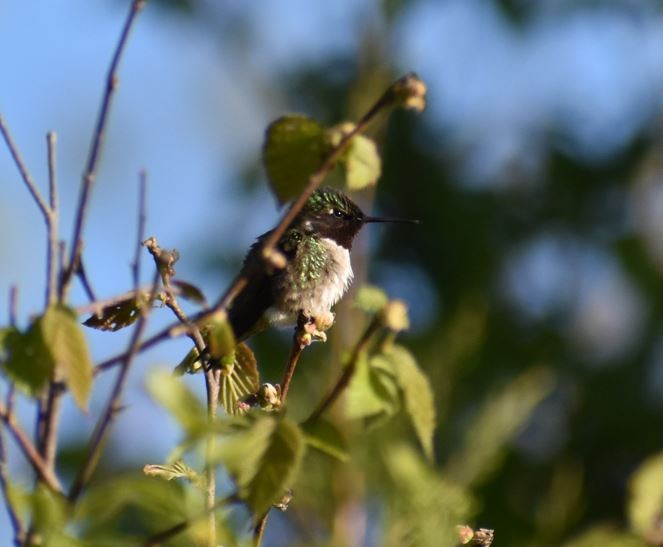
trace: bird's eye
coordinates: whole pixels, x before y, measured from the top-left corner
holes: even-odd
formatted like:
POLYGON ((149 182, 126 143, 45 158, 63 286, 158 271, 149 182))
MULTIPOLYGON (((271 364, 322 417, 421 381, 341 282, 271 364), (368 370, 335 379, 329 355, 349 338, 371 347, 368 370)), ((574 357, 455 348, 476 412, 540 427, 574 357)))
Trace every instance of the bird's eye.
POLYGON ((339 218, 343 218, 345 216, 343 212, 341 210, 334 208, 333 210, 332 208, 332 213, 335 217, 339 218))

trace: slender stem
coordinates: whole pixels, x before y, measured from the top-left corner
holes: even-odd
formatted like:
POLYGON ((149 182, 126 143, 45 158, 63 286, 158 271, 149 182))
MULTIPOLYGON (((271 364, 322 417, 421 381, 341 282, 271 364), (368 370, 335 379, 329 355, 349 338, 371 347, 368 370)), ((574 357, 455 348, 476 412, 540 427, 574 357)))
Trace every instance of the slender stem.
POLYGON ((3 136, 12 157, 28 190, 36 203, 44 218, 47 222, 50 214, 49 208, 47 204, 36 185, 23 160, 5 122, 4 118, 0 114, 0 132, 3 136))
POLYGON ((49 193, 49 202, 50 206, 49 213, 46 217, 48 235, 47 258, 47 276, 46 307, 54 304, 57 298, 58 249, 59 215, 59 198, 57 188, 56 155, 56 149, 57 135, 53 132, 48 132, 47 137, 48 169, 49 193))
POLYGON ((268 519, 269 515, 269 511, 267 511, 259 520, 254 528, 254 533, 253 537, 254 543, 254 547, 261 547, 262 542, 268 519))
POLYGON ((291 382, 298 362, 304 348, 299 341, 297 332, 295 332, 288 362, 280 385, 281 389, 280 401, 282 405, 285 403, 291 382))
POLYGON ((356 369, 357 363, 361 355, 365 350, 370 340, 382 324, 378 313, 372 320, 353 349, 351 356, 340 377, 327 396, 310 415, 306 422, 314 422, 334 403, 347 387, 356 369))
POLYGON ((134 259, 132 266, 133 280, 135 294, 138 294, 140 279, 140 258, 142 255, 141 251, 142 243, 145 238, 146 210, 146 197, 147 173, 144 169, 139 172, 139 199, 138 212, 137 235, 136 245, 134 259))
MULTIPOLYGON (((72 502, 76 500, 89 480, 98 462, 109 427, 120 408, 120 403, 131 363, 138 350, 139 340, 146 326, 151 307, 147 306, 141 308, 141 315, 132 334, 128 349, 124 357, 107 405, 97 424, 89 443, 85 460, 78 474, 73 483, 68 496, 72 502)), ((154 277, 150 300, 152 300, 157 290, 159 281, 159 274, 157 270, 154 277)))
POLYGON ((4 404, 0 403, 0 418, 14 438, 24 455, 35 471, 39 479, 55 492, 62 493, 62 488, 58 479, 54 473, 47 465, 45 461, 25 433, 16 422, 13 414, 10 414, 4 404))
POLYGON ((87 213, 91 188, 95 179, 101 150, 105 136, 108 116, 113 95, 118 83, 117 73, 119 64, 131 30, 138 14, 146 4, 146 0, 133 0, 132 4, 117 45, 108 72, 100 110, 92 139, 82 183, 76 215, 70 253, 67 268, 63 274, 60 287, 61 300, 65 300, 71 280, 78 266, 82 247, 82 237, 84 224, 87 213))
POLYGON ((18 290, 18 287, 15 285, 11 285, 9 291, 9 303, 8 314, 9 324, 12 326, 16 326, 17 320, 18 290))
MULTIPOLYGON (((205 472, 206 478, 205 505, 208 510, 214 507, 216 495, 216 482, 215 467, 212 461, 215 448, 215 435, 208 435, 206 443, 206 459, 205 472)), ((221 370, 217 368, 211 368, 205 371, 205 377, 208 421, 212 424, 216 419, 218 410, 218 406, 220 386, 220 378, 221 370)), ((214 513, 210 511, 208 518, 208 547, 216 547, 216 521, 214 513)))
POLYGON ((160 545, 165 541, 170 539, 189 528, 192 524, 196 523, 199 519, 209 515, 209 513, 214 511, 223 506, 240 501, 236 494, 232 494, 220 499, 214 503, 213 507, 208 508, 197 517, 186 519, 160 532, 154 534, 147 538, 143 544, 144 547, 156 547, 160 545))
POLYGON ((85 267, 81 257, 79 257, 77 266, 76 270, 76 274, 79 279, 88 298, 90 302, 95 302, 97 299, 94 291, 87 275, 85 267))

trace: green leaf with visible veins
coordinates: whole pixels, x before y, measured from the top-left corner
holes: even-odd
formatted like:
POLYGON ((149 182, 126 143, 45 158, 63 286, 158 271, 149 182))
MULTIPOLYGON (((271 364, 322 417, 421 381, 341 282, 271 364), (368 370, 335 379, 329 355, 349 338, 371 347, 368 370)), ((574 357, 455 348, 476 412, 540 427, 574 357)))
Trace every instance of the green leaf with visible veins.
POLYGON ((260 386, 258 369, 256 359, 251 349, 245 343, 240 343, 235 349, 234 356, 232 363, 224 364, 222 368, 220 392, 220 401, 227 414, 233 415, 242 413, 237 403, 242 399, 257 392, 260 386))
POLYGON ((386 364, 395 377, 402 392, 406 411, 409 416, 426 455, 431 460, 433 456, 433 436, 436 425, 436 416, 433 392, 428 379, 418 366, 412 354, 402 346, 394 345, 380 355, 375 357, 373 366, 379 366, 378 363, 386 364))
POLYGON ((299 467, 305 448, 304 438, 298 426, 291 421, 278 417, 257 414, 246 417, 246 427, 233 434, 220 436, 217 442, 215 455, 226 467, 236 482, 240 496, 244 499, 255 514, 262 515, 268 508, 282 497, 285 490, 290 486, 299 467))
POLYGON ((202 404, 181 379, 165 371, 160 370, 150 374, 147 379, 147 388, 151 396, 159 403, 168 410, 175 419, 189 435, 194 435, 206 428, 207 421, 206 412, 202 404))
POLYGON ((271 123, 266 132, 266 136, 263 148, 263 162, 271 188, 278 200, 282 204, 296 197, 305 187, 309 178, 320 166, 329 147, 325 137, 325 129, 315 121, 302 115, 290 115, 278 119, 271 123))
POLYGON ((45 386, 52 376, 55 364, 51 353, 45 345, 36 319, 24 334, 13 327, 5 331, 3 343, 3 352, 6 357, 3 363, 3 367, 7 375, 16 386, 34 396, 45 386))
POLYGON ((313 422, 305 422, 302 426, 307 444, 341 461, 345 462, 349 460, 348 447, 345 439, 339 430, 330 422, 324 419, 320 419, 313 422))
POLYGON ((357 191, 369 186, 375 185, 381 174, 381 159, 374 141, 366 136, 360 135, 356 135, 352 139, 346 154, 344 156, 344 160, 346 175, 346 185, 348 190, 353 191, 357 191))
POLYGON ((57 305, 49 308, 43 316, 37 320, 37 325, 40 330, 45 344, 50 352, 57 371, 61 374, 77 405, 82 409, 86 409, 92 386, 93 367, 86 339, 73 311, 63 305, 57 305))

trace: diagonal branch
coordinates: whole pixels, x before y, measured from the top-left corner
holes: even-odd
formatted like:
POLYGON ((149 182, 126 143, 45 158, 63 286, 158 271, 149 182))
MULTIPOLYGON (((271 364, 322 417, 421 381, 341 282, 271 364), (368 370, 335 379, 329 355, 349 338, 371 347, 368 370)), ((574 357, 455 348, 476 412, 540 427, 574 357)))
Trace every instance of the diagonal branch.
POLYGON ((50 488, 55 492, 62 493, 62 488, 58 479, 54 473, 48 466, 28 437, 15 420, 13 414, 9 413, 4 404, 0 402, 0 418, 17 443, 19 447, 41 480, 50 488))
POLYGON ((47 223, 50 215, 50 210, 46 202, 40 192, 26 166, 11 135, 3 117, 0 115, 0 132, 3 136, 12 157, 21 175, 23 181, 38 207, 47 223))
POLYGON ((117 73, 119 64, 131 30, 138 14, 145 6, 147 0, 133 0, 132 4, 111 62, 107 76, 104 93, 83 177, 72 238, 70 256, 67 267, 61 279, 60 291, 61 301, 65 299, 72 277, 77 270, 82 249, 82 236, 84 223, 87 213, 91 188, 95 180, 101 149, 105 136, 108 116, 113 95, 118 83, 117 73))

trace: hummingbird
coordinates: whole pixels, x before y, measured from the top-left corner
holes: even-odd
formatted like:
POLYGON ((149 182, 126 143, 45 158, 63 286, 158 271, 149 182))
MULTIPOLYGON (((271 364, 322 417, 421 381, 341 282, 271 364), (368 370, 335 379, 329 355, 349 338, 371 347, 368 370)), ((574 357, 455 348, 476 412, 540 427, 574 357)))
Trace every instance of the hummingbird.
MULTIPOLYGON (((366 223, 399 222, 416 223, 416 221, 368 216, 343 192, 328 187, 318 189, 311 195, 298 215, 288 227, 276 246, 287 260, 285 268, 270 272, 262 270, 259 275, 248 276, 249 282, 242 292, 238 294, 228 310, 228 318, 238 342, 270 326, 296 325, 302 315, 308 323, 330 325, 333 321, 332 307, 340 300, 352 283, 353 273, 350 256, 353 240, 366 223)), ((269 231, 257 238, 246 256, 241 274, 247 272, 251 261, 260 260, 261 249, 273 231, 269 231)))

